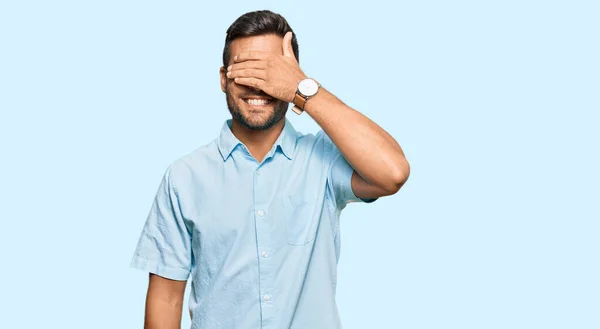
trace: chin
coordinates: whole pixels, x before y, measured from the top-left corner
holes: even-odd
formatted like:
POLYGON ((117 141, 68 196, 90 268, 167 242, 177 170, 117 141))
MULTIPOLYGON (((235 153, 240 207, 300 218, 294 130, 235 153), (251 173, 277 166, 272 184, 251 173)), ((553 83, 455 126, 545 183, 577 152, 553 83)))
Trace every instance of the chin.
POLYGON ((231 95, 227 95, 227 102, 229 110, 235 120, 248 129, 257 131, 262 130, 266 130, 270 128, 286 116, 287 104, 269 96, 259 96, 252 95, 233 98, 231 95))
POLYGON ((243 101, 242 101, 240 105, 240 108, 242 108, 246 114, 251 115, 259 115, 263 116, 265 115, 269 115, 273 113, 275 107, 275 103, 273 102, 265 104, 258 105, 248 104, 247 102, 243 101))
POLYGON ((272 119, 272 112, 268 111, 261 111, 253 109, 243 109, 237 113, 233 117, 243 126, 249 129, 254 130, 263 130, 267 129, 271 126, 269 123, 272 119))

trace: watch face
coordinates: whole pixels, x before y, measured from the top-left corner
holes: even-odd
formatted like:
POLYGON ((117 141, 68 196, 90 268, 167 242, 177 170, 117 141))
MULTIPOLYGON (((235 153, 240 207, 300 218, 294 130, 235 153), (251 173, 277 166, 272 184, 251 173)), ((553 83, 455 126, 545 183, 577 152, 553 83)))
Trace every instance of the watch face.
POLYGON ((308 97, 312 96, 316 94, 319 88, 317 83, 312 79, 308 78, 301 81, 298 86, 298 89, 301 94, 308 97))

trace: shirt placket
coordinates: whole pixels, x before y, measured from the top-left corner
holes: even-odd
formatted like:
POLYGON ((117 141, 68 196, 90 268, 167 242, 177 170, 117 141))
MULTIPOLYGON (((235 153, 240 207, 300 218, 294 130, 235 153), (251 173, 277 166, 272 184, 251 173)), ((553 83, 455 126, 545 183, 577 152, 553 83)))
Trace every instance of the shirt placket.
POLYGON ((257 249, 259 273, 259 284, 261 311, 261 318, 262 328, 268 328, 272 327, 275 313, 277 300, 278 296, 274 290, 273 265, 271 261, 274 252, 271 241, 270 234, 273 219, 271 215, 268 211, 269 187, 264 173, 267 167, 259 165, 254 171, 254 214, 256 233, 257 249))

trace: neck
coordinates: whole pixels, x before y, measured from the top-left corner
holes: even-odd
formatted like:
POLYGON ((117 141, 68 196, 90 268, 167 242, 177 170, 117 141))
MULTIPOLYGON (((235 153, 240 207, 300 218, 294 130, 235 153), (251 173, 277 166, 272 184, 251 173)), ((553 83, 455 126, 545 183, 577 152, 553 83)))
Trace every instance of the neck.
POLYGON ((260 163, 264 157, 270 150, 281 133, 285 124, 285 118, 284 118, 268 129, 264 130, 252 130, 243 126, 236 120, 232 118, 232 123, 231 130, 234 136, 244 144, 255 159, 260 163))

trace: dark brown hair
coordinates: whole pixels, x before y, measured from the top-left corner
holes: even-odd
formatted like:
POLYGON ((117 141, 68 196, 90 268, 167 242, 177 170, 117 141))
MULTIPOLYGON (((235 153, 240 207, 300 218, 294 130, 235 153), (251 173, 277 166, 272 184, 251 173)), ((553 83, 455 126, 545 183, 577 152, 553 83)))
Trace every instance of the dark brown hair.
POLYGON ((225 45, 223 51, 223 66, 226 67, 229 65, 230 57, 230 45, 235 39, 248 36, 256 36, 260 35, 273 34, 284 37, 287 32, 292 31, 292 48, 294 54, 299 63, 299 51, 296 36, 292 29, 284 17, 278 14, 268 10, 261 10, 246 13, 234 21, 227 30, 225 45))

